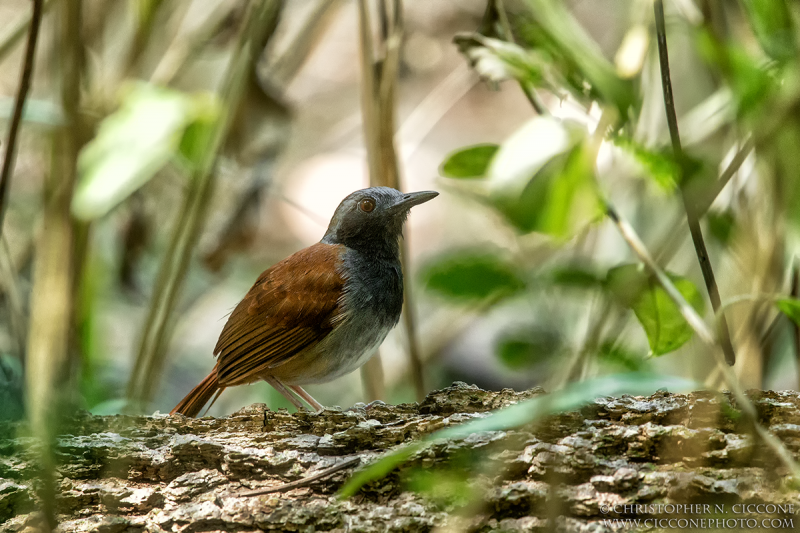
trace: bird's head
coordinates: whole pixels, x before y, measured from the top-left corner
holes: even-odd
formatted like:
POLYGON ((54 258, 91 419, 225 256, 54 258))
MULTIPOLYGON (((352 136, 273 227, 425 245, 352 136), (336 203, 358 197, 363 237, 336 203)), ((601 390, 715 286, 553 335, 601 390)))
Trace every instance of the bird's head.
POLYGON ((402 227, 412 207, 428 201, 438 196, 438 192, 426 191, 403 193, 390 187, 373 187, 353 192, 340 203, 333 216, 322 242, 333 244, 340 244, 369 253, 397 256, 398 240, 402 233, 402 227))

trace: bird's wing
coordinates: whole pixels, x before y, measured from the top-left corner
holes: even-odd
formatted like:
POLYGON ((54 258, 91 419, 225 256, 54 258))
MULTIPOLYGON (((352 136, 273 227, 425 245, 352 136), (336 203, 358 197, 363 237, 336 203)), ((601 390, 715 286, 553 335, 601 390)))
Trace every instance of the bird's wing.
POLYGON ((218 357, 217 374, 221 385, 231 385, 250 381, 263 371, 288 361, 295 355, 318 343, 329 334, 337 323, 345 317, 342 299, 346 278, 341 273, 341 255, 343 246, 318 243, 296 253, 265 271, 231 314, 221 334, 214 351, 218 357))

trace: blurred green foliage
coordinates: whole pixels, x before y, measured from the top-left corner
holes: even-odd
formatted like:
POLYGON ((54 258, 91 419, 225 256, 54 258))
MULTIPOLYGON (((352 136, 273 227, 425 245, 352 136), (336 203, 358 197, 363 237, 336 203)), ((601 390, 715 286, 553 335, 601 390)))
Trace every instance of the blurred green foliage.
POLYGON ((658 185, 668 192, 674 191, 677 185, 675 177, 680 176, 680 165, 676 162, 674 157, 671 152, 667 152, 665 149, 659 150, 648 149, 639 143, 628 137, 624 136, 618 136, 613 139, 614 145, 622 149, 631 154, 634 158, 645 170, 648 176, 652 178, 658 185))
POLYGON ((541 363, 552 360, 559 353, 563 346, 563 340, 558 335, 557 329, 532 326, 528 328, 507 332, 502 336, 496 348, 497 354, 500 361, 509 368, 513 370, 523 370, 538 366, 541 363))
POLYGON ((16 420, 22 417, 24 413, 23 376, 22 367, 19 363, 18 359, 4 355, 0 355, 0 421, 9 420, 16 420))
POLYGON ((796 61, 797 57, 797 44, 793 24, 792 15, 785 0, 743 0, 743 4, 746 10, 750 24, 763 50, 772 58, 780 62, 796 61))
MULTIPOLYGON (((721 280, 724 310, 734 327, 734 344, 743 348, 740 376, 750 386, 764 387, 771 375, 788 376, 785 352, 800 357, 792 335, 776 335, 800 324, 800 304, 790 286, 800 227, 800 83, 796 25, 800 4, 783 0, 748 0, 695 3, 704 8, 693 14, 667 1, 667 25, 684 156, 678 159, 669 148, 651 2, 617 3, 613 29, 597 12, 597 22, 578 5, 554 0, 487 0, 482 23, 470 15, 479 31, 456 34, 453 41, 475 71, 494 88, 521 89, 537 114, 500 143, 490 125, 476 121, 469 145, 451 152, 439 166, 443 187, 470 199, 473 213, 492 212, 497 244, 460 243, 429 258, 419 275, 432 298, 424 316, 459 308, 484 320, 493 313, 503 318, 488 339, 498 362, 516 376, 531 377, 555 392, 443 431, 400 449, 365 469, 341 491, 348 496, 438 440, 536 423, 549 414, 579 408, 601 395, 649 393, 660 387, 683 391, 694 383, 669 377, 665 368, 706 378, 712 366, 674 302, 632 256, 605 217, 607 201, 621 207, 682 296, 713 325, 720 317, 709 312, 679 199, 685 196, 714 240, 709 258, 721 280), (679 351, 671 368, 663 355, 679 351)), ((151 354, 164 354, 178 319, 192 316, 218 278, 193 261, 202 225, 225 228, 205 234, 220 265, 227 264, 249 284, 260 269, 231 259, 254 242, 253 207, 272 180, 272 168, 285 147, 290 105, 282 102, 293 76, 320 35, 311 31, 288 42, 279 55, 269 42, 290 2, 274 2, 182 3, 154 1, 104 2, 81 23, 85 39, 75 44, 84 60, 76 80, 87 131, 74 131, 79 179, 72 201, 75 260, 64 268, 74 269, 73 366, 79 368, 80 402, 97 413, 117 413, 129 406, 123 392, 131 361, 111 360, 109 348, 123 352, 149 333, 140 323, 144 309, 154 317, 151 354), (154 283, 159 263, 167 281, 154 283), (213 197, 220 200, 217 212, 206 209, 213 197), (212 189, 210 175, 224 178, 212 189)), ((408 486, 452 507, 471 501, 466 472, 456 466, 442 471, 414 470, 408 486)), ((22 416, 22 364, 0 355, 0 418, 22 416)), ((41 204, 24 179, 11 210, 31 242, 41 204)), ((24 120, 48 131, 65 123, 64 109, 38 96, 28 101, 24 120)), ((166 358, 152 357, 142 385, 151 388, 167 371, 166 358)), ((284 230, 272 230, 266 257, 273 262, 286 254, 284 230)), ((168 391, 178 398, 197 381, 181 366, 168 391)), ((262 383, 255 386, 274 408, 287 406, 281 396, 262 383)), ((32 246, 28 241, 15 266, 27 276, 32 246)), ((331 139, 299 137, 297 153, 331 139)), ((198 327, 181 331, 187 341, 208 323, 197 319, 198 327)), ((335 82, 330 72, 313 79, 321 87, 335 82)), ((309 20, 294 26, 319 30, 325 23, 309 20)), ((311 130, 335 113, 310 118, 311 130)), ((333 96, 321 91, 313 96, 327 103, 333 96)), ((519 115, 531 112, 519 97, 519 115)), ((61 173, 55 166, 31 174, 61 173)), ((204 372, 212 361, 204 345, 204 372)), ((0 100, 0 117, 12 108, 0 100)))
MULTIPOLYGON (((606 285, 607 290, 624 306, 632 309, 646 333, 652 354, 658 356, 674 351, 690 339, 694 333, 686 322, 677 306, 669 297, 663 288, 638 264, 619 265, 608 271, 606 285)), ((692 282, 683 277, 668 273, 671 280, 680 293, 702 315, 704 308, 704 299, 692 282)))
MULTIPOLYGON (((731 258, 755 258, 755 224, 767 224, 769 233, 791 221, 789 232, 775 233, 769 260, 775 269, 742 267, 753 284, 765 292, 787 290, 781 275, 794 252, 790 234, 797 232, 797 185, 800 91, 797 50, 796 8, 783 1, 747 0, 691 16, 667 3, 667 36, 673 46, 679 40, 706 63, 700 65, 715 84, 705 99, 679 119, 687 151, 678 161, 662 135, 653 135, 656 128, 666 131, 652 12, 631 4, 633 37, 644 22, 652 37, 624 39, 616 59, 626 55, 642 58, 634 77, 627 67, 624 79, 563 3, 548 0, 527 0, 519 2, 490 2, 478 33, 457 35, 456 44, 478 73, 493 85, 508 79, 578 105, 572 116, 538 115, 501 143, 453 151, 439 168, 444 178, 471 178, 452 182, 452 186, 495 210, 517 237, 507 261, 523 279, 537 281, 506 293, 506 303, 557 295, 589 302, 599 298, 613 308, 632 311, 646 337, 649 355, 660 356, 681 349, 694 334, 675 304, 640 264, 630 264, 626 253, 585 253, 583 242, 605 240, 603 220, 606 199, 616 203, 621 193, 615 173, 644 177, 658 186, 637 199, 641 222, 651 224, 660 217, 671 217, 672 198, 683 198, 703 221, 720 257, 710 258, 717 269, 731 258), (745 150, 747 138, 754 140, 757 165, 748 167, 749 179, 762 182, 746 191, 728 182, 741 167, 722 170, 735 149, 745 150), (528 233, 544 234, 553 250, 543 264, 536 257, 528 233), (737 188, 734 198, 707 212, 717 193, 726 188, 737 188), (750 26, 724 26, 741 16, 750 26), (754 40, 736 38, 749 30, 754 40), (725 17, 725 21, 703 17, 725 17)), ((430 262, 422 274, 427 287, 456 301, 477 305, 480 295, 493 309, 505 303, 485 287, 495 277, 466 261, 459 264, 446 254, 430 262)), ((578 366, 606 365, 634 369, 642 365, 642 357, 635 354, 640 341, 617 320, 589 314, 589 335, 578 350, 596 356, 574 360, 578 366)), ((511 340, 497 344, 498 358, 511 367, 542 358, 537 345, 511 340)), ((705 293, 699 289, 697 272, 667 273, 679 293, 702 315, 705 311, 705 293)), ((680 220, 659 243, 650 236, 651 253, 667 262, 675 255, 680 233, 689 234, 680 220)), ((780 310, 792 317, 794 300, 766 295, 727 294, 730 301, 777 301, 780 310)), ((673 86, 676 93, 684 91, 686 69, 673 61, 673 86)), ((573 324, 555 325, 538 316, 540 327, 556 329, 555 338, 569 337, 573 324)), ((488 248, 471 252, 485 264, 493 252, 488 248)), ((767 349, 766 323, 757 344, 767 349)), ((550 358, 563 358, 561 350, 552 348, 550 358)), ((735 159, 740 166, 749 154, 745 152, 735 159)), ((534 316, 544 310, 534 304, 534 316)))
MULTIPOLYGON (((443 41, 453 40, 472 68, 494 88, 523 92, 533 104, 544 102, 543 110, 502 140, 488 123, 475 122, 471 140, 438 150, 455 149, 440 163, 441 186, 473 200, 468 210, 489 227, 492 245, 461 239, 451 248, 429 256, 418 274, 432 298, 421 301, 422 315, 472 313, 478 322, 493 314, 526 325, 494 328, 488 341, 501 366, 530 374, 552 388, 582 377, 652 364, 648 357, 679 351, 675 356, 704 358, 689 341, 693 333, 661 288, 642 272, 604 217, 606 201, 620 207, 686 299, 713 322, 678 204, 684 194, 699 211, 725 301, 779 302, 761 317, 753 306, 725 306, 733 325, 752 324, 765 368, 759 386, 781 365, 794 350, 784 334, 776 344, 765 337, 779 310, 792 318, 794 307, 787 282, 800 228, 800 151, 800 80, 797 53, 797 4, 783 0, 742 0, 692 15, 667 1, 667 29, 673 60, 673 82, 686 158, 677 160, 668 143, 650 2, 615 5, 613 28, 587 10, 554 0, 491 0, 471 11, 443 41), (750 146, 726 182, 719 182, 733 156, 750 146), (622 69, 621 56, 641 59, 622 69), (463 33, 467 19, 477 31, 463 33)), ((203 296, 230 271, 237 291, 245 290, 260 269, 298 247, 284 232, 259 229, 271 239, 257 265, 239 261, 237 253, 254 250, 262 192, 273 186, 273 167, 285 148, 291 106, 286 88, 305 59, 292 54, 312 50, 319 34, 300 35, 273 49, 270 38, 292 4, 275 1, 259 26, 256 62, 247 66, 235 98, 224 100, 222 72, 236 60, 248 11, 248 2, 181 5, 167 2, 138 2, 133 9, 109 1, 85 20, 80 106, 87 128, 75 135, 85 142, 78 161, 79 180, 71 204, 76 229, 74 353, 83 405, 109 413, 118 409, 131 364, 127 350, 145 336, 141 315, 149 309, 165 325, 156 342, 176 353, 189 348, 169 345, 173 327, 203 304, 203 296), (174 273, 176 289, 156 307, 159 266, 174 273), (216 188, 197 188, 198 165, 208 165, 221 180, 216 188), (222 119, 232 123, 217 147, 210 140, 222 119), (183 240, 169 241, 176 227, 185 227, 183 240)), ((26 185, 12 196, 11 215, 25 231, 16 266, 25 284, 39 205, 37 185, 26 185)), ((26 105, 24 120, 42 132, 64 124, 64 110, 38 93, 26 105)), ((431 342, 430 375, 447 375, 436 356, 458 343, 456 328, 431 342)), ((173 373, 168 395, 192 386, 189 366, 173 373)), ((301 153, 329 141, 303 137, 291 150, 301 153)), ((170 371, 168 361, 154 367, 154 381, 170 371)), ((514 115, 533 113, 520 97, 514 115)), ((1 100, 0 116, 8 116, 10 99, 1 100)), ((280 182, 272 199, 285 198, 280 182)), ((196 366, 208 369, 210 355, 196 366)))
POLYGON ((498 150, 498 146, 491 144, 483 144, 462 149, 450 155, 442 165, 439 172, 444 176, 452 178, 477 178, 485 176, 489 165, 498 150))
POLYGON ((454 457, 445 465, 434 468, 414 468, 406 477, 406 485, 408 489, 423 495, 429 500, 444 508, 455 509, 465 506, 479 495, 479 491, 475 489, 471 482, 473 477, 472 468, 480 459, 476 457, 454 457))
POLYGON ((502 259, 501 255, 491 250, 462 250, 440 258, 434 263, 429 265, 422 274, 427 288, 440 294, 454 299, 467 300, 480 300, 490 298, 500 298, 512 295, 525 288, 525 282, 514 266, 502 259))
POLYGON ((791 319, 791 320, 800 325, 800 301, 788 298, 784 298, 776 300, 776 304, 779 310, 791 319))
MULTIPOLYGON (((638 395, 649 394, 659 389, 665 389, 674 392, 691 390, 696 384, 688 380, 669 376, 633 372, 625 374, 617 374, 605 376, 570 385, 561 390, 548 394, 540 395, 495 412, 490 415, 435 432, 417 441, 400 447, 354 475, 342 488, 339 493, 340 497, 345 498, 352 496, 362 487, 369 482, 380 479, 390 472, 397 466, 440 439, 462 439, 476 433, 484 432, 501 431, 533 423, 555 413, 566 412, 575 410, 599 397, 614 396, 625 394, 638 395)), ((446 484, 451 484, 453 480, 445 479, 446 484)))
POLYGON ((182 154, 191 167, 198 158, 198 144, 191 139, 219 118, 219 105, 214 94, 202 93, 194 95, 141 83, 124 87, 119 108, 100 123, 97 134, 83 149, 78 162, 79 180, 72 204, 72 212, 76 218, 86 221, 102 217, 141 187, 170 161, 182 154))

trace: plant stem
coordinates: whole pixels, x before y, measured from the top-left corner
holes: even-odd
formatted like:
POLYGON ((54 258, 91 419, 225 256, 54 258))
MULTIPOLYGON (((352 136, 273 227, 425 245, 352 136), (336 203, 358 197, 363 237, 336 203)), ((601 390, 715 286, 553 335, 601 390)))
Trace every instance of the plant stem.
MULTIPOLYGON (((534 109, 539 115, 549 115, 550 112, 541 100, 534 88, 529 82, 519 80, 519 86, 534 109)), ((495 9, 503 31, 505 40, 511 43, 515 43, 515 41, 503 0, 494 0, 493 4, 495 9)))
POLYGON ((5 212, 8 201, 7 196, 15 160, 17 140, 25 103, 30 88, 34 67, 36 46, 44 8, 42 0, 33 0, 28 36, 18 90, 6 144, 4 160, 0 174, 0 235, 2 232, 5 212))
POLYGON ((326 29, 334 19, 339 10, 345 4, 340 0, 318 0, 303 22, 295 37, 280 56, 275 59, 269 66, 267 76, 274 85, 280 87, 286 87, 294 78, 301 67, 319 41, 326 29))
POLYGON ((232 9, 231 5, 220 3, 197 29, 185 36, 179 35, 174 38, 154 70, 150 78, 151 82, 166 86, 170 85, 173 81, 199 52, 203 50, 226 23, 232 9))
POLYGON ((292 482, 269 488, 259 489, 240 493, 236 496, 243 497, 252 497, 269 494, 277 492, 284 492, 311 485, 315 481, 326 478, 342 470, 353 466, 357 466, 361 461, 361 457, 353 457, 343 461, 316 474, 292 482))
POLYGON ((185 200, 167 252, 161 264, 156 288, 143 331, 141 345, 128 386, 127 395, 133 409, 141 409, 149 402, 155 391, 166 359, 165 352, 177 298, 184 282, 192 254, 197 244, 214 183, 217 155, 230 129, 233 116, 247 85, 248 76, 255 75, 255 65, 264 44, 265 33, 275 28, 271 22, 278 14, 282 6, 281 0, 250 3, 239 40, 234 50, 228 72, 225 77, 226 82, 221 92, 221 116, 204 141, 204 149, 200 151, 203 155, 197 163, 190 180, 191 188, 185 200))
MULTIPOLYGON (((684 156, 681 144, 671 82, 663 4, 663 0, 655 0, 654 7, 662 84, 667 120, 674 154, 682 168, 684 164, 684 156)), ((689 228, 713 310, 716 312, 720 306, 720 296, 708 255, 699 220, 699 209, 691 203, 682 188, 682 198, 689 228)), ((732 366, 735 362, 735 356, 726 319, 722 316, 720 322, 720 341, 727 363, 732 366)))
MULTIPOLYGON (((371 186, 385 186, 400 189, 400 168, 395 142, 395 122, 396 92, 401 41, 404 29, 402 1, 398 0, 379 0, 380 41, 378 48, 374 45, 369 11, 366 0, 359 0, 359 30, 362 79, 362 109, 364 137, 366 145, 371 186)), ((410 275, 408 238, 402 242, 401 257, 402 267, 405 274, 403 315, 412 377, 417 398, 421 401, 425 397, 424 371, 417 338, 410 275)), ((377 355, 362 367, 362 381, 369 399, 380 399, 384 388, 379 356, 377 355)))
POLYGON ((697 216, 703 216, 717 197, 736 173, 753 150, 755 145, 754 137, 750 137, 744 143, 737 152, 729 164, 714 183, 712 189, 708 191, 703 200, 697 203, 695 208, 697 216))
MULTIPOLYGON (((793 321, 791 321, 793 346, 794 350, 797 378, 798 380, 798 388, 800 388, 800 325, 793 321)), ((799 267, 796 259, 792 267, 792 273, 791 296, 796 299, 800 298, 800 265, 799 267)))
POLYGON ((82 120, 80 114, 80 92, 83 43, 81 36, 82 4, 80 0, 61 2, 55 41, 60 66, 61 104, 64 110, 65 122, 54 134, 51 168, 45 179, 42 224, 37 239, 31 298, 31 311, 26 358, 26 404, 31 430, 39 445, 37 451, 40 473, 39 497, 47 527, 54 529, 56 525, 56 460, 53 449, 61 407, 68 398, 71 371, 69 361, 73 304, 72 300, 74 277, 73 252, 73 231, 70 205, 77 172, 77 159, 81 146, 82 120))
POLYGON ((134 0, 133 6, 137 16, 137 23, 132 44, 124 63, 125 67, 124 71, 127 77, 134 77, 136 68, 144 52, 152 34, 157 16, 159 11, 164 4, 164 0, 134 0))
POLYGON ((754 431, 777 456, 795 479, 800 479, 800 468, 784 444, 761 425, 758 420, 758 411, 746 395, 736 375, 720 351, 712 332, 692 306, 686 300, 659 266, 654 261, 643 243, 629 223, 623 219, 611 205, 607 204, 607 214, 617 227, 623 238, 638 257, 648 268, 668 295, 678 307, 681 314, 698 337, 709 349, 717 361, 717 368, 724 378, 744 416, 752 425, 754 431))

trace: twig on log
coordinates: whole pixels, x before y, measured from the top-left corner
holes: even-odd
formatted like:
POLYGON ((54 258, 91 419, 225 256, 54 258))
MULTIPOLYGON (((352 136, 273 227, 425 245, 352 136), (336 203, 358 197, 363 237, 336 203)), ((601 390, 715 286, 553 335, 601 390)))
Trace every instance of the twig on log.
POLYGON ((361 461, 360 457, 353 457, 323 471, 317 474, 298 480, 274 487, 250 491, 239 494, 239 496, 249 497, 268 494, 278 492, 284 492, 298 488, 305 487, 318 480, 323 479, 349 467, 357 465, 361 461))

